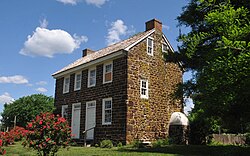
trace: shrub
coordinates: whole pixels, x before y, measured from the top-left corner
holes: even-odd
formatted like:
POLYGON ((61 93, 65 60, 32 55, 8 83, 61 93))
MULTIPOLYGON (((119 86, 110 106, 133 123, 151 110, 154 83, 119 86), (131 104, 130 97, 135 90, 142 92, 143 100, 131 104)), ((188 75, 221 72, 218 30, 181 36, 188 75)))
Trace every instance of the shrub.
POLYGON ((133 148, 143 148, 144 146, 142 141, 140 140, 134 140, 131 144, 133 148))
POLYGON ((10 130, 9 134, 14 137, 14 141, 19 141, 24 137, 25 137, 28 131, 29 130, 24 129, 26 128, 16 126, 16 127, 10 130))
POLYGON ((112 148, 113 146, 113 144, 111 140, 103 140, 102 142, 101 140, 100 147, 103 148, 112 148))
POLYGON ((117 147, 122 147, 123 145, 120 141, 117 145, 117 147))
POLYGON ((163 147, 164 147, 170 144, 168 138, 164 139, 159 139, 153 142, 152 145, 154 148, 163 147))
POLYGON ((0 140, 0 155, 5 155, 6 154, 6 150, 2 149, 3 142, 4 141, 0 140))
POLYGON ((27 128, 29 131, 26 136, 26 139, 23 143, 24 146, 27 146, 36 150, 37 150, 38 155, 48 156, 50 153, 53 155, 60 149, 58 148, 64 147, 64 148, 68 146, 70 141, 71 135, 71 130, 69 126, 68 127, 68 122, 63 118, 50 113, 46 113, 42 114, 41 112, 41 114, 37 116, 35 120, 32 120, 32 122, 28 123, 27 128))
POLYGON ((0 139, 2 140, 1 144, 5 146, 7 146, 14 143, 14 136, 9 133, 11 132, 0 132, 0 139))
POLYGON ((246 139, 245 143, 246 145, 250 145, 250 133, 246 133, 245 135, 246 139))

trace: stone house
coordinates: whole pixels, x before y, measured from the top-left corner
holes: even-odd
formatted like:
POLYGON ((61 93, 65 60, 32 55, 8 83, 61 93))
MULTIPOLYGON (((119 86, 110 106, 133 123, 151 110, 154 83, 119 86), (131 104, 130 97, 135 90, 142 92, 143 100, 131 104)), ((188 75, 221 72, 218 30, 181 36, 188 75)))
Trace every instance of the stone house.
POLYGON ((146 22, 146 30, 118 43, 109 46, 95 52, 89 49, 85 49, 81 58, 53 74, 53 76, 56 80, 55 95, 55 101, 56 113, 60 114, 68 120, 72 128, 73 138, 78 139, 83 139, 83 131, 88 130, 87 135, 87 139, 96 142, 106 139, 110 139, 116 142, 129 143, 134 140, 139 140, 150 141, 161 138, 165 138, 168 134, 169 123, 170 117, 173 112, 183 112, 182 99, 174 99, 173 94, 177 88, 177 84, 182 83, 182 69, 178 63, 168 62, 164 61, 163 57, 163 53, 172 53, 174 51, 166 37, 162 32, 162 23, 158 20, 154 19, 146 22))

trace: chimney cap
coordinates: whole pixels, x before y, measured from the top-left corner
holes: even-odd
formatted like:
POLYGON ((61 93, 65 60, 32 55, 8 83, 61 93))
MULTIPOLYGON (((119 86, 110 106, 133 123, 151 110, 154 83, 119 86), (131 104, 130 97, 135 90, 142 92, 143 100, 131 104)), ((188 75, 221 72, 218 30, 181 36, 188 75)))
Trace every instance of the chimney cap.
POLYGON ((145 23, 146 25, 146 31, 153 29, 155 29, 162 32, 162 22, 160 20, 153 18, 155 19, 150 20, 145 23))

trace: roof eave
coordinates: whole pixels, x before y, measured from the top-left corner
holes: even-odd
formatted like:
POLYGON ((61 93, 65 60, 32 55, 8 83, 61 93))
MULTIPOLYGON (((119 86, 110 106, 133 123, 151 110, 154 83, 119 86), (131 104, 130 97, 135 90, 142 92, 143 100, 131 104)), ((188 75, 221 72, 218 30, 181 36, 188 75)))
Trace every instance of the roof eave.
POLYGON ((59 78, 64 76, 75 72, 82 69, 87 68, 91 66, 96 65, 111 59, 118 58, 125 55, 126 53, 126 51, 124 50, 119 50, 115 52, 108 55, 106 55, 97 59, 94 60, 77 66, 66 70, 58 73, 52 74, 52 77, 55 79, 59 78))

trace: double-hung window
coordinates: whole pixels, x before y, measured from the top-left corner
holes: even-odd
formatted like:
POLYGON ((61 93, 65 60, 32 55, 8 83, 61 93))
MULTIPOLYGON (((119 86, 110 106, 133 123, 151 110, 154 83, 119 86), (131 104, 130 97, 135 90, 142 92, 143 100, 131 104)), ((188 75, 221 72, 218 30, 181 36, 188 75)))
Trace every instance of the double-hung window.
POLYGON ((76 75, 75 73, 75 83, 74 88, 75 92, 76 90, 80 90, 81 88, 81 82, 82 74, 81 73, 77 73, 76 75))
POLYGON ((88 70, 88 87, 92 87, 96 85, 96 68, 92 68, 88 70))
POLYGON ((113 63, 111 62, 104 64, 103 69, 103 84, 107 83, 112 82, 112 78, 113 74, 112 71, 113 73, 113 63))
POLYGON ((68 77, 64 77, 63 91, 63 93, 68 93, 69 92, 70 82, 70 76, 66 76, 68 77))
POLYGON ((112 98, 105 98, 107 99, 103 99, 102 106, 103 104, 102 113, 102 124, 105 125, 110 125, 112 122, 112 98))
POLYGON ((140 92, 141 98, 149 99, 148 98, 148 80, 144 79, 141 79, 140 84, 140 92))
POLYGON ((154 45, 153 38, 152 37, 148 37, 147 40, 147 54, 153 56, 153 43, 154 45))

